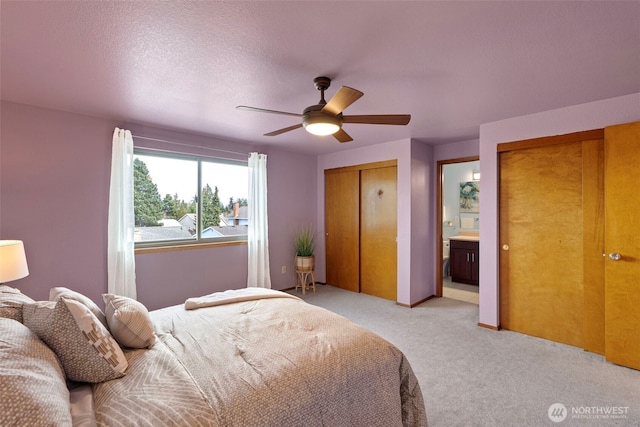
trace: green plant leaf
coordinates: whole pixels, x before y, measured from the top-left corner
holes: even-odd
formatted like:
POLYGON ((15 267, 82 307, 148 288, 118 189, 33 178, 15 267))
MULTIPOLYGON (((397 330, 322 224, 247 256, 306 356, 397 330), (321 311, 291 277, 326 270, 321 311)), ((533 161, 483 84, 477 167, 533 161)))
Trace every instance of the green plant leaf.
POLYGON ((296 256, 313 256, 314 252, 316 235, 312 230, 311 225, 301 227, 297 232, 294 238, 294 248, 296 252, 296 256))

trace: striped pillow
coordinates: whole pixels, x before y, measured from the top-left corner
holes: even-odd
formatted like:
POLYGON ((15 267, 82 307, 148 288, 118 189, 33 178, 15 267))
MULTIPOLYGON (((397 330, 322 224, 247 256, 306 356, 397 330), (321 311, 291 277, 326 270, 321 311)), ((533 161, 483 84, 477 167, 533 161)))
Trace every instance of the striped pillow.
POLYGON ((127 297, 110 294, 103 294, 103 299, 105 303, 105 309, 108 326, 111 332, 120 345, 131 348, 151 348, 155 342, 155 337, 154 330, 149 313, 145 306, 141 303, 133 299, 127 297))
POLYGON ((80 302, 62 297, 56 302, 41 302, 23 305, 23 312, 24 324, 28 327, 55 352, 63 367, 67 378, 73 381, 97 383, 122 377, 128 365, 127 361, 121 349, 109 332, 88 308, 80 302))

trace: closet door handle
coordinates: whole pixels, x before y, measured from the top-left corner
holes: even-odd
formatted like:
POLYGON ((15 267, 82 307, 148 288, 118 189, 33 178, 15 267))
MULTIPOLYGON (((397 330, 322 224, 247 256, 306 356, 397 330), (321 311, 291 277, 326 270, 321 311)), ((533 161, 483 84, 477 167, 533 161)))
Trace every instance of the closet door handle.
POLYGON ((466 259, 468 263, 470 261, 470 257, 468 256, 471 254, 467 253, 466 255, 466 259))
POLYGON ((472 262, 475 262, 475 254, 473 253, 471 253, 471 256, 472 262))

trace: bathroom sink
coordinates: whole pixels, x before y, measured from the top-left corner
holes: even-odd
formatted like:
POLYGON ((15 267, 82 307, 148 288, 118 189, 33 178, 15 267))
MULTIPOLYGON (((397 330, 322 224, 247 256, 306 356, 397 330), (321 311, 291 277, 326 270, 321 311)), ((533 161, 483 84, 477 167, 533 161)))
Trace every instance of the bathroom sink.
POLYGON ((473 241, 478 242, 480 238, 479 235, 458 235, 457 236, 453 236, 449 237, 450 240, 454 240, 473 241))

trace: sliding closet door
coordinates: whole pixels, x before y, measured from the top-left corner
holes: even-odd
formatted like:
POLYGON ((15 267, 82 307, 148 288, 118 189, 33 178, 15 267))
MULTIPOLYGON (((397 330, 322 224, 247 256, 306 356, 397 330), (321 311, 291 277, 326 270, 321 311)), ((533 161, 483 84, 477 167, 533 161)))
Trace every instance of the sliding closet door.
POLYGON ((397 166, 361 170, 360 198, 361 202, 360 221, 360 292, 396 301, 397 297, 397 244, 396 240, 397 230, 397 166))
POLYGON ((500 320, 503 328, 568 344, 583 347, 583 219, 582 196, 582 142, 570 142, 509 151, 500 153, 500 244, 502 248, 500 258, 500 320))
POLYGON ((384 161, 325 170, 326 280, 328 284, 355 292, 361 292, 396 301, 397 290, 397 160, 384 161))
POLYGON ((605 128, 605 253, 605 354, 608 361, 640 370, 640 237, 639 239, 640 221, 637 189, 640 182, 640 122, 605 128))
POLYGON ((355 292, 359 292, 359 183, 359 171, 354 169, 349 171, 325 171, 325 207, 326 283, 332 285, 355 292))
POLYGON ((500 145, 500 243, 502 247, 500 259, 500 297, 501 325, 505 328, 576 346, 604 355, 608 361, 640 370, 640 241, 637 237, 640 223, 635 189, 640 181, 640 121, 599 130, 540 139, 547 144, 542 146, 535 140, 500 145))

